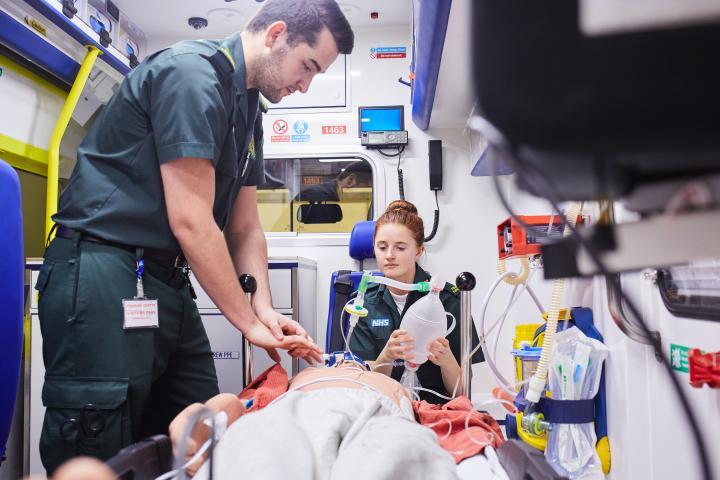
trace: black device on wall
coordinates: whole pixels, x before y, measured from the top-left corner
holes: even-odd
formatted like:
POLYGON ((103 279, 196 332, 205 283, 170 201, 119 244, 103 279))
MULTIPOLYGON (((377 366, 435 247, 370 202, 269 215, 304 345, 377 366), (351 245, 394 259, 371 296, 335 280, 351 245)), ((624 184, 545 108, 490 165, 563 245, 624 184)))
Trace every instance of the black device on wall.
POLYGON ((428 143, 429 165, 429 177, 430 189, 435 191, 442 190, 442 179, 443 175, 442 164, 442 140, 429 140, 428 143))
POLYGON ((438 199, 438 191, 442 189, 442 140, 428 140, 429 178, 430 189, 435 192, 436 206, 437 207, 434 213, 433 226, 430 234, 423 240, 427 243, 434 238, 438 230, 440 213, 438 199))

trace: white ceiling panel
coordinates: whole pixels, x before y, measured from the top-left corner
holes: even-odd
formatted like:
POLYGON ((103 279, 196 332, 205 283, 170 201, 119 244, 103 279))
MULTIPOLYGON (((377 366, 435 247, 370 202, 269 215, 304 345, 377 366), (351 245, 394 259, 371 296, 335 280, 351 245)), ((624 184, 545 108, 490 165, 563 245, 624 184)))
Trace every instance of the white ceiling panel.
MULTIPOLYGON (((114 0, 115 4, 144 31, 149 41, 153 43, 160 41, 170 43, 184 39, 203 38, 221 38, 241 30, 263 3, 255 0, 237 0, 233 1, 217 0, 114 0), (208 19, 208 27, 196 31, 187 24, 190 17, 202 17, 208 19)), ((411 21, 411 0, 344 0, 339 2, 350 22, 355 27, 402 25, 409 25, 411 21), (371 19, 371 12, 378 12, 378 19, 371 19)))

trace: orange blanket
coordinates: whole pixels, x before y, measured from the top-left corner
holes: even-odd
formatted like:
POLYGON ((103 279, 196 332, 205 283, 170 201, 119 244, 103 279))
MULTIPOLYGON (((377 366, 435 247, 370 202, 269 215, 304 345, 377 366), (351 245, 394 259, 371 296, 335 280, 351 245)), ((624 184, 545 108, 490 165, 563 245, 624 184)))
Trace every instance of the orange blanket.
POLYGON ((287 391, 289 387, 289 381, 287 373, 279 363, 277 363, 263 372, 238 394, 238 397, 244 400, 253 398, 252 406, 246 412, 253 412, 264 408, 276 398, 287 391))
POLYGON ((471 402, 465 397, 458 397, 443 405, 430 404, 424 401, 412 402, 416 418, 421 424, 430 428, 435 432, 442 447, 454 456, 457 463, 465 459, 482 452, 487 444, 497 448, 505 441, 499 426, 495 419, 487 413, 473 411, 471 402), (464 429, 468 415, 470 416, 468 430, 464 429))

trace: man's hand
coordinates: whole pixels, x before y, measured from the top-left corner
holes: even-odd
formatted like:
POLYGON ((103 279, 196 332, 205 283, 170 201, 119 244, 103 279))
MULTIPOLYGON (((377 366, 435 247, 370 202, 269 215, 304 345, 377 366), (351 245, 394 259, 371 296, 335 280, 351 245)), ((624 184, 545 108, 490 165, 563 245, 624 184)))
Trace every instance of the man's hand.
MULTIPOLYGON (((322 362, 322 351, 299 323, 269 308, 256 313, 261 322, 269 328, 275 338, 282 341, 286 336, 297 336, 306 339, 310 345, 302 345, 296 348, 289 349, 289 354, 294 358, 302 358, 310 364, 314 364, 315 361, 322 362)), ((267 353, 274 361, 279 362, 280 358, 274 348, 266 349, 267 353)))
POLYGON ((243 330, 243 334, 252 344, 265 349, 274 361, 279 362, 280 358, 276 350, 278 348, 288 350, 291 354, 296 353, 294 356, 302 356, 309 362, 308 358, 321 359, 321 350, 306 335, 304 336, 291 334, 283 336, 279 341, 262 322, 254 320, 252 324, 243 330))

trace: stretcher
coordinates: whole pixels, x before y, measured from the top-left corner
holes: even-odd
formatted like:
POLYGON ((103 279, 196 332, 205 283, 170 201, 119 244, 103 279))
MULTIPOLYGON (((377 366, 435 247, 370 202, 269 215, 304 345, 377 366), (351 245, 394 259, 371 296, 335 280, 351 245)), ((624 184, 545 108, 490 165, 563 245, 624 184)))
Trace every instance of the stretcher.
MULTIPOLYGON (((508 440, 496 451, 487 446, 484 453, 467 459, 457 465, 457 472, 459 480, 474 480, 481 478, 492 480, 562 480, 566 478, 556 474, 545 460, 543 453, 519 440, 508 440)), ((172 470, 174 460, 170 438, 165 435, 156 435, 124 448, 115 456, 107 461, 107 465, 115 472, 119 480, 152 480, 172 470)))

